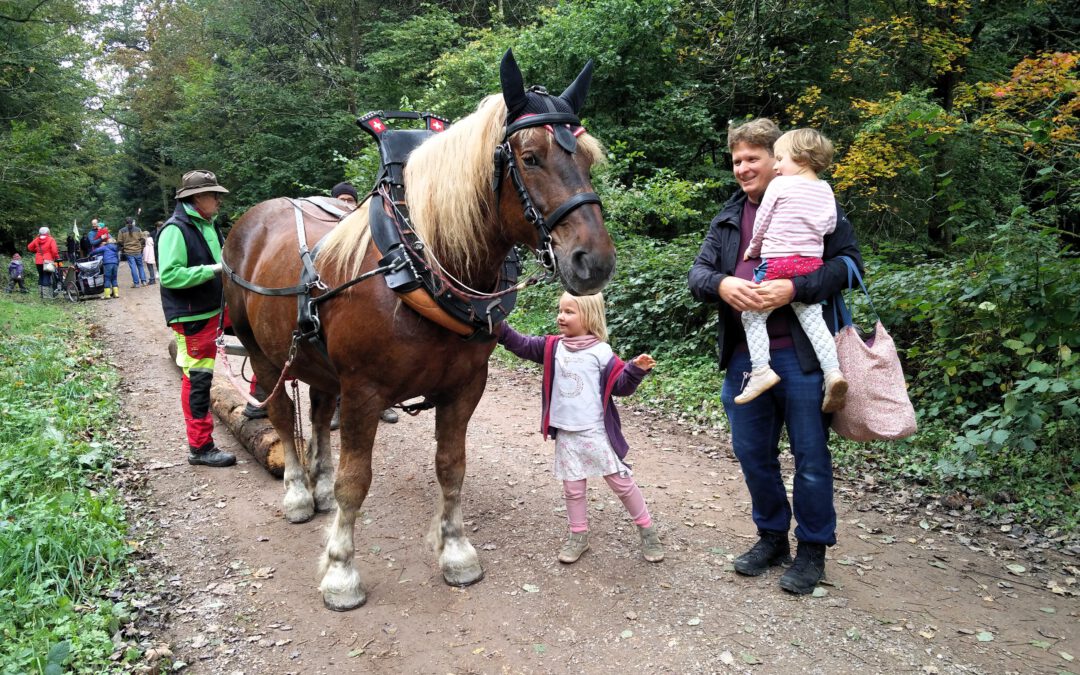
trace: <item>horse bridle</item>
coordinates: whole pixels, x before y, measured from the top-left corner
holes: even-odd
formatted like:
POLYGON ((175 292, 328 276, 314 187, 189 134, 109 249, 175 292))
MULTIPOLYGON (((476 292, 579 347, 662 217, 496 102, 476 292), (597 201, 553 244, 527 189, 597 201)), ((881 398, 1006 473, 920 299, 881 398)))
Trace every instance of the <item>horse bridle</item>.
MULTIPOLYGON (((569 153, 576 152, 576 134, 569 129, 581 128, 581 122, 575 114, 555 111, 524 116, 506 125, 503 139, 494 152, 494 190, 498 201, 504 171, 509 177, 521 202, 525 220, 536 229, 538 236, 536 251, 540 265, 550 274, 557 272, 557 264, 552 245, 552 230, 572 211, 586 204, 594 203, 601 206, 601 200, 595 192, 584 192, 575 194, 552 211, 545 217, 535 206, 516 163, 510 141, 513 134, 523 129, 541 126, 549 126, 559 146, 569 153)), ((541 87, 533 87, 530 91, 547 94, 541 87)))

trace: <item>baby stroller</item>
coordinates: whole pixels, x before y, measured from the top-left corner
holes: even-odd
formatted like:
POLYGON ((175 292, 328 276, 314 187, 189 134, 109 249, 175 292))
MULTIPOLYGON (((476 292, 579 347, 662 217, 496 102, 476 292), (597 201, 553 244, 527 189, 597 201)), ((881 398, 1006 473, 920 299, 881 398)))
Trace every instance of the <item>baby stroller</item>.
POLYGON ((105 289, 103 263, 102 258, 98 257, 79 259, 66 268, 64 279, 64 291, 68 299, 72 302, 77 302, 86 297, 102 294, 105 289))

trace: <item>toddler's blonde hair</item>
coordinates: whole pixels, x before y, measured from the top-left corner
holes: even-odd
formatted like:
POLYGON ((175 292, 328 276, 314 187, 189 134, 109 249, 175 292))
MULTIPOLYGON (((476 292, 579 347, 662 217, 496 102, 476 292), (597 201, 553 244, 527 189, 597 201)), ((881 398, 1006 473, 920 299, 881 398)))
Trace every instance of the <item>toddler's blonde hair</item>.
POLYGON ((570 299, 577 304, 581 318, 582 326, 585 331, 594 335, 604 343, 608 340, 604 299, 601 292, 593 295, 575 296, 565 291, 559 300, 570 299))
POLYGON ((808 128, 800 128, 785 133, 776 141, 774 148, 776 154, 788 154, 796 163, 809 168, 819 174, 831 165, 834 155, 834 147, 832 142, 817 130, 808 128))

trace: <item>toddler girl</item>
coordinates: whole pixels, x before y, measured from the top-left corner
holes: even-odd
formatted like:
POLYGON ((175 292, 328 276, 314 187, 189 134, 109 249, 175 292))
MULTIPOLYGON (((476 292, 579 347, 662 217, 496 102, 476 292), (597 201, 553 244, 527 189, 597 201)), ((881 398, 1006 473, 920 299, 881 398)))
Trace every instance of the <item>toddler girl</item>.
MULTIPOLYGON (((775 171, 777 175, 768 185, 757 212, 753 235, 744 255, 744 261, 760 256, 764 261, 755 269, 754 281, 785 279, 807 274, 821 267, 825 236, 835 231, 837 216, 834 194, 828 183, 818 178, 818 174, 830 165, 834 152, 832 142, 814 129, 798 129, 784 134, 774 144, 775 171)), ((828 413, 838 410, 844 406, 848 383, 840 371, 834 339, 824 321, 821 304, 791 302, 791 306, 811 343, 824 374, 825 390, 822 411, 828 413)), ((751 377, 740 395, 734 398, 735 404, 743 404, 753 400, 780 381, 780 377, 770 368, 769 339, 766 326, 770 311, 742 311, 742 319, 752 363, 751 377)))
POLYGON ((146 236, 142 255, 149 279, 147 283, 152 285, 156 283, 156 275, 155 271, 156 261, 153 236, 146 236))
POLYGON ((557 321, 559 335, 525 336, 503 323, 499 337, 500 344, 519 357, 543 364, 541 433, 556 439, 553 475, 563 481, 570 532, 557 558, 567 564, 577 561, 588 548, 586 478, 601 475, 619 497, 637 526, 641 537, 643 558, 652 563, 664 559, 664 551, 640 490, 623 460, 628 450, 612 395, 629 396, 656 362, 649 354, 641 354, 628 364, 617 357, 606 342, 607 330, 602 294, 576 297, 564 292, 560 300, 557 321))

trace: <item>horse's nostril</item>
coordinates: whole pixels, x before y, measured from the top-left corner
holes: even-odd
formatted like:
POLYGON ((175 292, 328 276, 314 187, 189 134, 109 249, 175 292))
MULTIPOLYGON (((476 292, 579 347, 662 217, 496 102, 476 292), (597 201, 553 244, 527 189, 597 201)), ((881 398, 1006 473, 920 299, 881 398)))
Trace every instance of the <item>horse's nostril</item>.
POLYGON ((578 276, 585 278, 591 276, 589 256, 587 251, 579 249, 571 254, 571 264, 574 271, 578 276))

